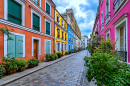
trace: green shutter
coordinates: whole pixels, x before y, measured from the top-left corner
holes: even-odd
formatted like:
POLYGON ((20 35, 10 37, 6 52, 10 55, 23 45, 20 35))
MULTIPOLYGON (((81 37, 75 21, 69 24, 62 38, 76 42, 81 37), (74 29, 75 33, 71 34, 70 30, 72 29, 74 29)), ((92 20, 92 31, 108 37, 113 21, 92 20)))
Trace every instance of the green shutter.
POLYGON ((46 34, 50 35, 50 23, 46 22, 46 34))
POLYGON ((16 58, 21 57, 23 57, 23 37, 19 36, 16 36, 16 46, 15 50, 16 54, 15 52, 16 55, 15 56, 16 58))
POLYGON ((21 11, 21 5, 20 5, 14 1, 12 0, 8 0, 8 20, 10 21, 21 25, 21 20, 22 22, 21 17, 22 11, 21 13, 22 9, 21 11))
POLYGON ((7 51, 8 55, 10 58, 15 57, 15 36, 13 35, 8 35, 14 40, 8 40, 7 43, 7 51))
POLYGON ((33 29, 39 31, 40 26, 39 22, 40 24, 39 20, 39 17, 37 15, 33 14, 33 29))
POLYGON ((46 2, 46 11, 50 16, 50 7, 46 2))

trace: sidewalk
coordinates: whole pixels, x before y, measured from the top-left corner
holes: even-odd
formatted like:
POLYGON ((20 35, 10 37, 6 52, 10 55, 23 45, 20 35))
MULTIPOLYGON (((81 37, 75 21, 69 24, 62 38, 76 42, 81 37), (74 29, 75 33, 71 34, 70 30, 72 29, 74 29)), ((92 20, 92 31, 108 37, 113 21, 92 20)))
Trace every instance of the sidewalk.
POLYGON ((43 62, 39 63, 39 66, 29 69, 26 70, 22 72, 18 72, 11 75, 6 76, 1 79, 0 80, 0 86, 3 85, 5 85, 9 83, 19 79, 33 73, 47 67, 56 63, 70 57, 71 56, 75 55, 76 54, 78 53, 72 53, 74 54, 66 55, 56 60, 49 62, 43 62))
MULTIPOLYGON (((94 80, 90 82, 89 83, 86 77, 87 69, 88 69, 85 65, 82 76, 83 80, 82 80, 83 82, 82 86, 98 86, 96 85, 94 80)), ((87 57, 90 57, 91 55, 87 49, 87 57)))

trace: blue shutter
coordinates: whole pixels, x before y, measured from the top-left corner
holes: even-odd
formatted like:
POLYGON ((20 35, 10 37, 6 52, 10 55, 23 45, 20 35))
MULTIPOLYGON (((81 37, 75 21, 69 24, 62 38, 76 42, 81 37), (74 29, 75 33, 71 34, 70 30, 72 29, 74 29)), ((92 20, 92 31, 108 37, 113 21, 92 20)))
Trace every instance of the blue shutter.
POLYGON ((15 52, 16 55, 15 56, 16 58, 21 57, 23 57, 23 37, 21 36, 16 36, 16 52, 15 50, 16 54, 15 52))
POLYGON ((48 53, 51 53, 50 46, 50 41, 48 41, 48 53))
POLYGON ((45 54, 49 53, 48 52, 47 48, 48 49, 47 41, 45 41, 45 54))
POLYGON ((14 40, 8 40, 7 43, 7 54, 10 58, 15 57, 15 36, 13 35, 8 35, 14 40))

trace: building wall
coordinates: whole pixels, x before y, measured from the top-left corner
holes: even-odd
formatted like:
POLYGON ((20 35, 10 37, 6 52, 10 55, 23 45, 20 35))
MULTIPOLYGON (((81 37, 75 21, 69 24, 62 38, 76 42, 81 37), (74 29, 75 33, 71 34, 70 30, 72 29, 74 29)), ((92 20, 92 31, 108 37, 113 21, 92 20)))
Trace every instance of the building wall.
MULTIPOLYGON (((56 51, 56 47, 57 49, 56 44, 58 42, 60 42, 60 44, 63 43, 64 44, 63 49, 64 52, 63 53, 64 55, 66 51, 67 53, 68 49, 68 36, 67 27, 67 23, 57 10, 55 10, 55 44, 54 45, 55 47, 54 51, 57 52, 59 51, 56 51), (58 38, 58 35, 57 31, 58 27, 60 30, 60 38, 58 38), (57 15, 59 15, 59 24, 57 21, 57 15), (63 28, 61 25, 61 18, 63 21, 63 28), (64 37, 62 40, 62 31, 64 31, 64 34, 63 32, 64 35, 63 34, 64 37), (65 44, 67 44, 67 50, 65 50, 65 44), (65 29, 64 23, 66 23, 66 27, 65 29), (65 38, 65 32, 66 34, 66 40, 65 38)), ((60 52, 62 53, 61 49, 60 52)))
MULTIPOLYGON (((45 39, 50 40, 51 40, 51 53, 53 53, 53 49, 54 27, 54 9, 55 7, 51 5, 51 16, 46 13, 45 10, 45 0, 41 0, 42 7, 41 5, 41 7, 35 6, 37 5, 32 5, 28 0, 24 0, 26 1, 25 7, 25 11, 24 26, 9 22, 9 21, 4 19, 5 15, 4 17, 4 10, 7 10, 4 7, 4 1, 7 1, 5 0, 1 0, 0 7, 0 28, 4 28, 6 24, 6 26, 10 29, 14 29, 11 32, 20 34, 25 35, 25 57, 18 58, 21 59, 29 60, 27 59, 33 58, 32 51, 32 37, 35 37, 41 39, 41 43, 40 44, 41 48, 41 52, 38 53, 40 53, 39 58, 41 61, 45 60, 45 39), (34 8, 39 12, 41 13, 41 32, 33 30, 31 27, 31 9, 33 9, 29 7, 30 5, 34 8), (45 34, 45 17, 49 19, 51 22, 51 35, 49 35, 45 34)), ((5 41, 3 36, 0 36, 0 40, 2 41, 0 44, 0 49, 1 55, 0 53, 0 58, 1 60, 4 56, 4 47, 5 47, 4 43, 5 41)))
MULTIPOLYGON (((130 26, 130 20, 129 22, 130 18, 130 14, 129 16, 130 12, 130 10, 127 8, 130 8, 130 1, 128 0, 123 0, 126 2, 122 2, 124 3, 120 5, 122 6, 120 6, 118 11, 115 11, 113 8, 113 6, 114 0, 110 0, 110 13, 111 11, 110 16, 110 22, 109 20, 108 24, 105 24, 104 22, 104 27, 102 31, 101 30, 101 26, 99 27, 100 29, 99 28, 100 34, 101 35, 103 35, 106 40, 106 35, 105 31, 110 28, 110 35, 111 41, 115 41, 116 37, 115 39, 115 27, 114 23, 119 19, 120 19, 122 15, 126 13, 128 15, 124 18, 126 21, 126 28, 127 34, 126 32, 127 40, 127 49, 128 47, 127 51, 128 61, 130 64, 130 46, 129 48, 130 42, 130 37, 129 39, 130 35, 130 28, 129 30, 130 26)), ((105 17, 105 6, 106 0, 103 0, 102 6, 100 3, 101 0, 99 0, 99 25, 101 25, 101 12, 103 12, 104 19, 103 17, 104 20, 105 17)))

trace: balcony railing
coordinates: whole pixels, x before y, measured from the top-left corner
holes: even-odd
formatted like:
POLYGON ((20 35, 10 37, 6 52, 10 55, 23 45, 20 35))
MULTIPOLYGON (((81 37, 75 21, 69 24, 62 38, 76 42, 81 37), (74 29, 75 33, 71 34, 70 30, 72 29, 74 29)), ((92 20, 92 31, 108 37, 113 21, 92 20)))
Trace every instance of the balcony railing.
POLYGON ((105 22, 106 24, 109 20, 110 16, 110 12, 109 11, 106 15, 105 20, 104 18, 105 22))
POLYGON ((60 38, 60 35, 58 33, 57 37, 60 38))
POLYGON ((118 51, 117 54, 119 56, 122 61, 127 62, 127 52, 125 51, 118 51))
POLYGON ((121 4, 123 1, 126 1, 124 0, 115 0, 113 4, 114 7, 113 7, 116 11, 117 9, 121 4))

